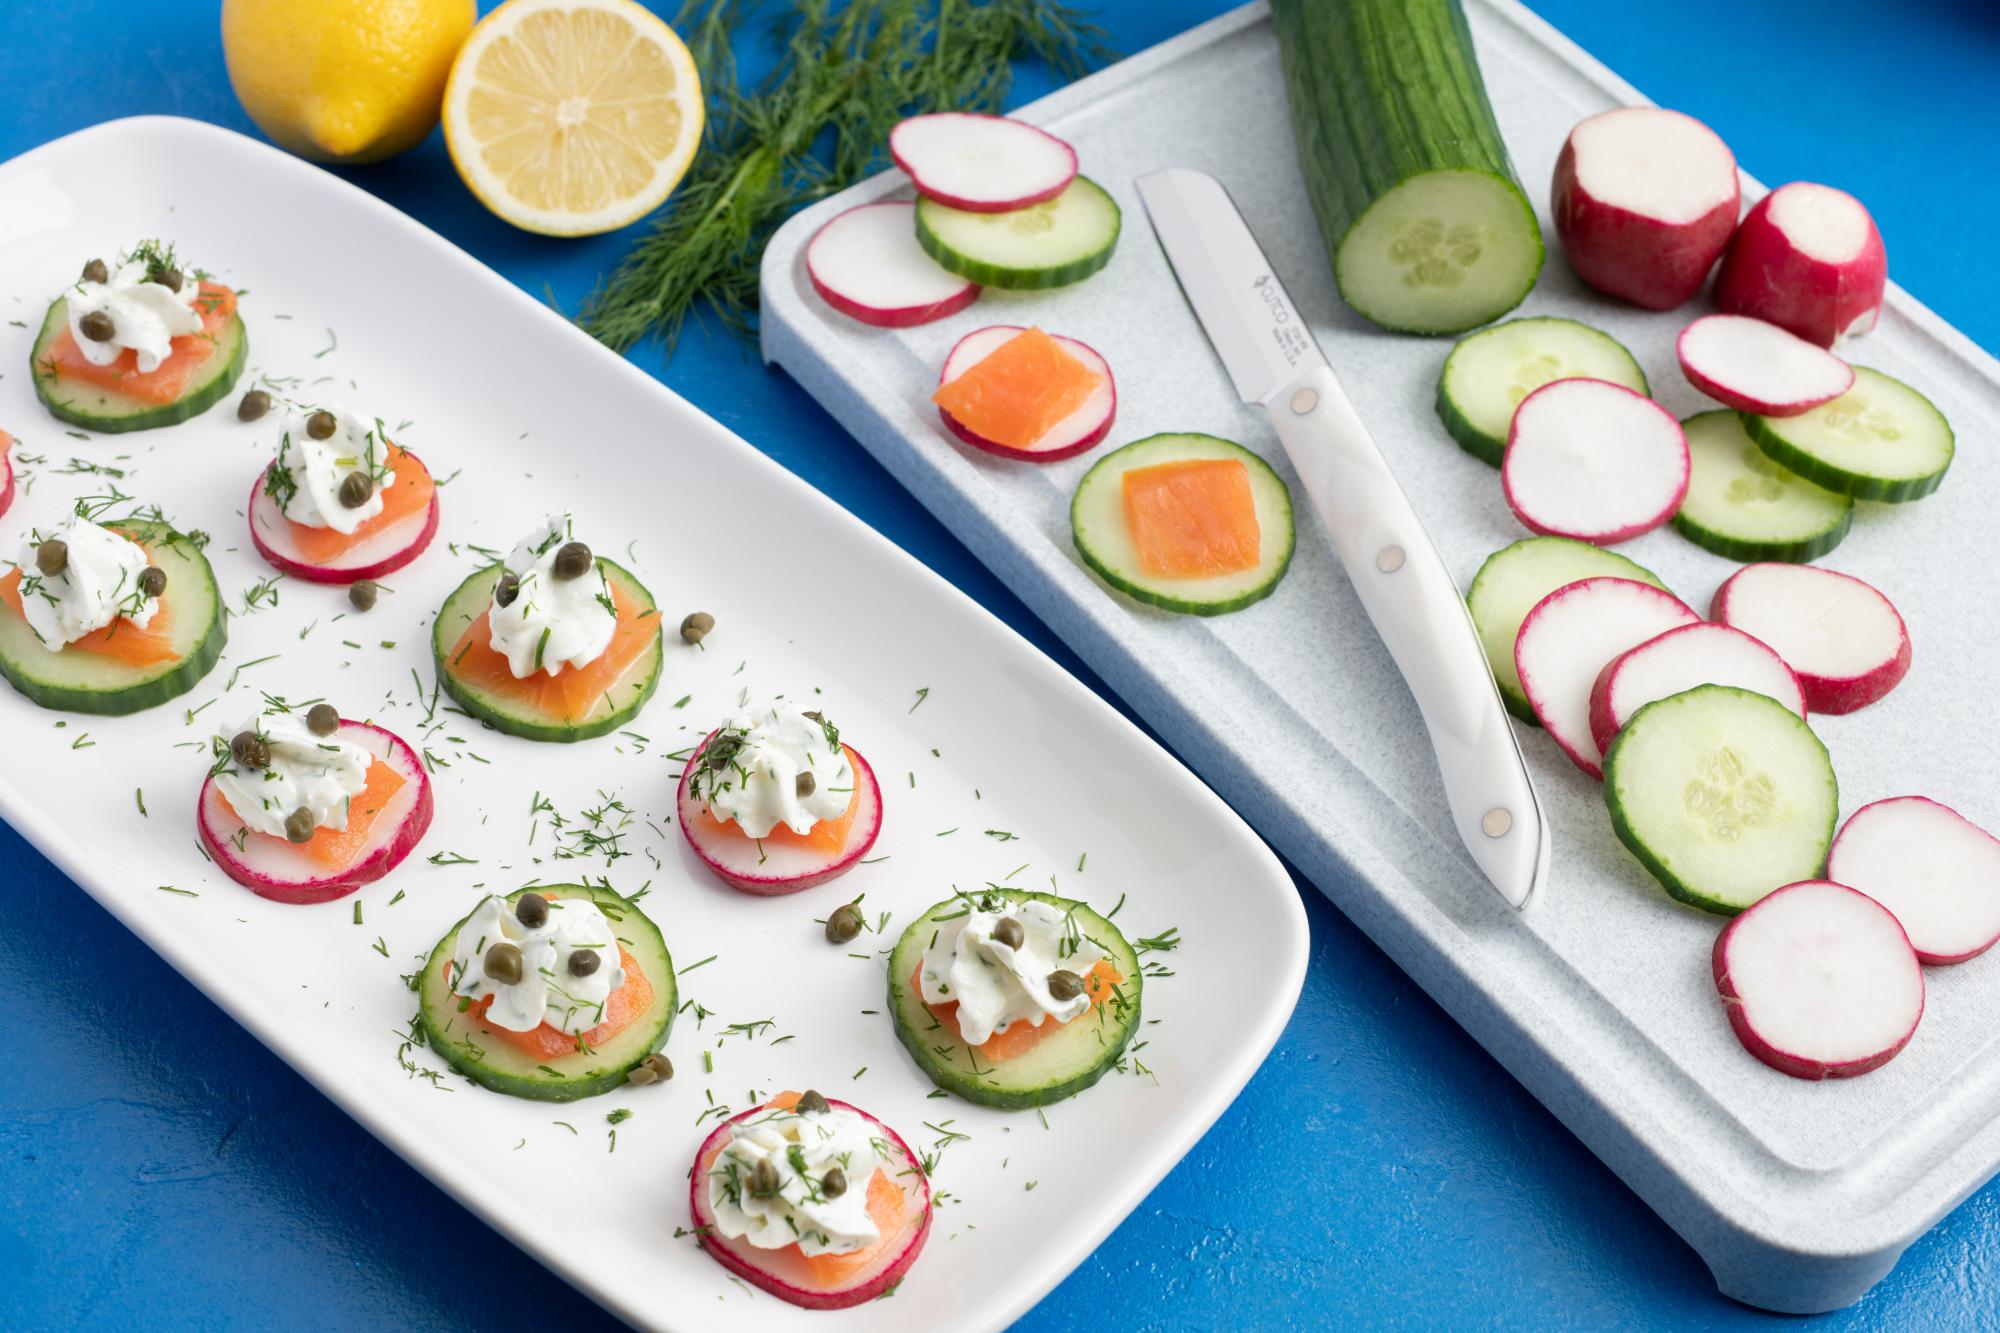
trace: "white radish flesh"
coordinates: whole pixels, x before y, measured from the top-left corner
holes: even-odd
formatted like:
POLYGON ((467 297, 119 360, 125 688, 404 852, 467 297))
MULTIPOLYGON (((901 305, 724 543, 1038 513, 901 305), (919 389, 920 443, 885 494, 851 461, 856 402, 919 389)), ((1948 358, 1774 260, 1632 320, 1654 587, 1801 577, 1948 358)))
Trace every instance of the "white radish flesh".
MULTIPOLYGON (((1004 457, 1047 463, 1080 454, 1105 439, 1115 419, 1117 400, 1115 384, 1108 362, 1086 343, 1058 335, 1051 335, 1056 343, 1100 376, 1100 386, 1075 410, 1030 447, 1020 448, 990 440, 969 429, 940 407, 942 422, 959 438, 981 450, 1004 457)), ((949 353, 940 374, 940 386, 955 380, 1025 330, 1021 326, 998 325, 978 330, 962 338, 949 353)))
POLYGON ((1808 182, 1792 182, 1772 192, 1749 211, 1733 237, 1716 279, 1715 302, 1721 311, 1764 319, 1822 347, 1831 347, 1839 337, 1863 335, 1875 326, 1886 287, 1886 251, 1872 217, 1859 201, 1837 189, 1808 182))
POLYGON ((914 203, 886 202, 859 206, 838 215, 822 226, 807 247, 805 258, 809 276, 816 290, 833 308, 861 322, 880 327, 910 327, 946 317, 970 305, 980 295, 980 286, 947 272, 924 252, 915 238, 914 203))
POLYGON ((1949 807, 1916 795, 1879 800, 1857 810, 1840 830, 1830 851, 1827 875, 1872 896, 1897 917, 1922 962, 1936 965, 1962 962, 1986 951, 2000 938, 2000 842, 1949 807))
POLYGON ((1620 386, 1588 378, 1551 382, 1525 398, 1514 415, 1502 468, 1502 482, 1508 503, 1520 520, 1534 532, 1609 545, 1637 536, 1670 520, 1685 494, 1690 476, 1690 455, 1680 423, 1654 401, 1620 386))
POLYGON ((1062 192, 1078 172, 1078 159, 1066 142, 1034 126, 1001 116, 947 111, 906 118, 891 131, 888 147, 895 162, 911 177, 919 193, 949 207, 972 212, 1010 212, 1044 202, 1062 192))
POLYGON ((1812 712, 1834 714, 1851 712, 1883 698, 1907 674, 1913 655, 1904 621, 1884 595, 1860 579, 1811 566, 1776 563, 1746 565, 1719 588, 1711 605, 1711 619, 1739 628, 1773 648, 1796 673, 1812 712))
POLYGON ((1694 321, 1680 335, 1676 348, 1683 373, 1695 388, 1731 408, 1773 417, 1797 416, 1842 395, 1852 387, 1856 376, 1849 365, 1828 351, 1768 322, 1739 315, 1710 315, 1694 321))
POLYGON ((1879 1068, 1903 1049, 1916 1029, 1924 1010, 1925 990, 1921 966, 1896 916, 1856 888, 1826 881, 1803 881, 1778 889, 1738 916, 1716 941, 1712 962, 1715 983, 1735 1034, 1750 1053, 1782 1073, 1808 1080, 1856 1076, 1879 1068))
POLYGON ((1600 750, 1606 750, 1630 717, 1647 704, 1705 684, 1740 687, 1772 698, 1803 718, 1807 712, 1805 697, 1795 675, 1775 651, 1749 635, 1725 625, 1699 622, 1676 627, 1619 655, 1604 667, 1591 691, 1589 710, 1590 731, 1600 750))

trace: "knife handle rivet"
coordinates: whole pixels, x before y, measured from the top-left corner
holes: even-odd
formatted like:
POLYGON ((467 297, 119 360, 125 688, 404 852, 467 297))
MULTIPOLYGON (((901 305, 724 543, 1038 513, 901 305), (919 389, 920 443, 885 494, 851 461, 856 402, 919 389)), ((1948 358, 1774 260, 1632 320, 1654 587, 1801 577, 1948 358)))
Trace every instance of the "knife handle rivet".
POLYGON ((1291 410, 1297 415, 1303 416, 1311 413, 1318 404, 1319 396, 1316 390, 1309 387, 1299 389, 1292 397, 1290 401, 1291 410))
POLYGON ((1391 544, 1381 549, 1376 558, 1377 569, 1384 573, 1394 573, 1402 567, 1406 558, 1406 551, 1399 545, 1391 544))
POLYGON ((1505 836, 1511 828, 1512 818, 1510 811, 1503 807, 1496 807, 1486 812, 1481 821, 1480 827, 1487 836, 1494 838, 1505 836))

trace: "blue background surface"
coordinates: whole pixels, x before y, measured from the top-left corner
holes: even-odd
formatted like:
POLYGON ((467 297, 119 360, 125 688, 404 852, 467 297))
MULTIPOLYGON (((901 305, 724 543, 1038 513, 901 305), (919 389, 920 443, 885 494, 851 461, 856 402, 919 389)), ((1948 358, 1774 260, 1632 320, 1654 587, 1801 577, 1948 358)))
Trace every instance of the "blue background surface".
MULTIPOLYGON (((609 1323, 591 1303, 523 1258, 322 1099, 16 837, 0 826, 0 910, 33 929, 0 931, 0 1327, 589 1328, 609 1323)), ((1295 1020, 1239 1102, 1118 1232, 1022 1323, 1026 1329, 1328 1326, 1737 1327, 1774 1321, 1718 1298, 1699 1259, 1318 894, 1302 885, 1312 929, 1312 964, 1295 1020)), ((1983 0, 1669 0, 1654 6, 1598 0, 1539 0, 1538 11, 1653 98, 1701 116, 1768 182, 1804 177, 1844 186, 1869 202, 1887 239, 1894 277, 1989 349, 2000 349, 2000 135, 2000 8, 1983 0)), ((213 0, 17 0, 0 7, 0 159, 102 119, 143 112, 176 112, 251 131, 226 83, 213 0)), ((668 368, 654 348, 634 354, 642 365, 964 588, 1088 681, 1082 666, 803 393, 736 343, 694 335, 668 368)), ((399 161, 349 174, 524 286, 573 309, 629 238, 557 243, 517 232, 487 215, 457 182, 437 137, 399 161)), ((2000 1185, 1984 1190, 1909 1251, 1898 1271, 1858 1308, 1819 1321, 1822 1327, 2000 1327, 2000 1185)), ((1103 17, 1121 50, 1138 51, 1230 6, 1220 0, 1105 0, 1103 17)), ((1023 101, 1047 86, 1030 72, 1016 88, 1023 101)))

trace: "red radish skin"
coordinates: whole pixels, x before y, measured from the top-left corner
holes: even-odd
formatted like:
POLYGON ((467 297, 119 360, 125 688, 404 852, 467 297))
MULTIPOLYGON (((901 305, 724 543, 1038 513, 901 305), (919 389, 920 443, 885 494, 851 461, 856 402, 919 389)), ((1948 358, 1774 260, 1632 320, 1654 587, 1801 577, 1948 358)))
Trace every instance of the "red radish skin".
POLYGON ((823 884, 847 872, 868 855, 880 833, 883 811, 882 792, 871 767, 852 746, 844 746, 856 773, 856 799, 861 803, 843 849, 832 857, 822 857, 804 848, 768 844, 762 848, 754 841, 731 830, 712 835, 704 831, 708 818, 706 805, 693 797, 690 786, 701 755, 716 733, 711 731, 684 767, 677 792, 677 817, 683 836, 693 853, 723 882, 744 893, 766 897, 790 894, 823 884))
POLYGON ((1573 270, 1591 287, 1649 309, 1670 310, 1695 297, 1736 228, 1740 200, 1735 158, 1725 143, 1703 123, 1681 113, 1657 107, 1625 107, 1588 117, 1572 130, 1557 160, 1552 187, 1552 210, 1556 232, 1573 270))
POLYGON ((1710 619, 1742 629, 1775 649, 1796 674, 1813 713, 1847 714, 1879 700, 1895 688, 1910 670, 1913 652, 1906 626, 1891 602, 1871 585, 1851 576, 1813 566, 1766 562, 1744 566, 1718 589, 1711 603, 1710 619))
POLYGON ((789 1282, 756 1262, 762 1252, 714 1233, 702 1163, 727 1144, 736 1124, 766 1111, 762 1105, 725 1120, 700 1146, 690 1173, 689 1212, 702 1248, 727 1270, 769 1294, 806 1309, 829 1310, 848 1308, 879 1298, 900 1282, 922 1251, 932 1229, 933 1204, 929 1183, 917 1156, 893 1129, 851 1104, 828 1097, 828 1107, 853 1111, 873 1123, 882 1137, 907 1163, 907 1174, 891 1172, 891 1178, 904 1185, 907 1202, 913 1193, 919 1206, 907 1210, 904 1245, 891 1262, 853 1286, 832 1291, 811 1289, 789 1282))
MULTIPOLYGON (((1005 458, 1042 463, 1058 461, 1086 452, 1107 437, 1115 419, 1117 406, 1116 384, 1108 362, 1086 343, 1059 335, 1051 335, 1062 347, 1101 375, 1104 384, 1077 411, 1060 423, 1033 448, 1022 449, 990 440, 972 431, 943 409, 938 409, 943 425, 962 441, 980 450, 1005 458)), ((939 373, 940 387, 964 372, 1023 330, 1023 326, 995 325, 968 334, 953 347, 939 373)))
POLYGON ((1788 417, 1802 414, 1847 392, 1856 380, 1853 368, 1827 350, 1773 324, 1741 315, 1710 315, 1694 321, 1678 336, 1677 353, 1682 372, 1693 387, 1728 407, 1769 417, 1788 417))
POLYGON ((1519 520, 1533 532, 1605 545, 1616 544, 1657 528, 1671 519, 1685 496, 1691 474, 1691 460, 1681 423, 1654 401, 1621 386, 1594 379, 1564 379, 1547 384, 1526 396, 1514 413, 1502 466, 1502 483, 1507 502, 1519 520))
POLYGON ((1715 302, 1720 311, 1763 319, 1822 347, 1831 347, 1840 337, 1864 335, 1875 326, 1886 287, 1887 265, 1883 240, 1865 206, 1845 192, 1809 182, 1794 182, 1778 188, 1755 205, 1738 228, 1723 261, 1715 286, 1715 302))
POLYGON ((385 729, 369 723, 342 721, 340 736, 367 747, 379 762, 391 763, 406 781, 375 826, 367 853, 353 865, 331 872, 300 857, 279 840, 250 832, 239 846, 238 835, 244 826, 220 795, 212 777, 204 782, 197 802, 197 823, 201 843, 217 866, 232 879, 265 898, 288 904, 306 905, 336 900, 384 877, 402 863, 418 845, 431 824, 434 807, 432 787, 421 760, 405 741, 385 729))
POLYGON ((16 490, 15 481, 11 458, 12 437, 6 431, 0 431, 0 515, 4 515, 13 501, 16 490))
POLYGON ((2000 941, 2000 841, 1952 808, 1922 796, 1904 796, 1875 801, 1856 810, 1842 827, 1829 852, 1827 875, 1876 898, 1895 915, 1909 936, 1919 959, 1927 965, 1954 965, 1978 956, 2000 941))
POLYGON ((1589 729, 1600 751, 1607 752, 1618 731, 1643 705, 1708 683, 1747 689, 1773 698, 1803 718, 1808 712, 1804 692, 1793 672, 1773 649, 1749 635, 1725 625, 1699 622, 1679 626, 1624 652, 1607 663, 1590 690, 1589 729))
POLYGON ((919 193, 946 206, 969 212, 994 213, 1015 211, 1052 199, 1066 188, 1078 172, 1078 157, 1069 144, 1042 129, 1008 117, 979 113, 947 112, 908 117, 891 131, 887 147, 897 166, 910 176, 919 193))
POLYGON ((816 291, 832 308, 866 325, 889 328, 913 327, 943 319, 970 306, 980 296, 980 286, 950 274, 924 253, 915 238, 914 204, 903 200, 861 205, 831 218, 814 236, 805 251, 806 272, 816 291))
POLYGON ((253 544, 261 557, 280 572, 302 581, 325 584, 349 584, 366 579, 379 579, 407 566, 423 553, 437 533, 440 517, 439 497, 434 490, 425 513, 401 520, 365 542, 349 557, 360 556, 351 563, 330 566, 309 563, 288 546, 288 523, 278 503, 265 493, 266 471, 255 481, 246 509, 253 544))
POLYGON ((1925 1008, 1925 987, 1920 963, 1896 917, 1878 902, 1850 886, 1815 879, 1780 887, 1735 918, 1715 941, 1711 971, 1731 1027, 1749 1054, 1782 1073, 1809 1081, 1860 1076, 1879 1068, 1901 1052, 1914 1034, 1925 1008))

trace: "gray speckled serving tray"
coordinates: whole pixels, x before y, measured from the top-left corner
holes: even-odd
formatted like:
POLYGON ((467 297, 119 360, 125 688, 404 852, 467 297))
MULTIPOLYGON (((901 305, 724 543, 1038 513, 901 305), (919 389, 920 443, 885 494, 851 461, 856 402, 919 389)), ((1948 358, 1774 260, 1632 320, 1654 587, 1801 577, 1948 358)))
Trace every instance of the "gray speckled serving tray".
MULTIPOLYGON (((953 319, 909 331, 870 330, 831 311, 810 290, 801 251, 821 222, 857 202, 908 194, 902 175, 891 171, 799 215, 770 244, 763 267, 763 347, 941 518, 1235 806, 1703 1254, 1724 1293, 1770 1309, 1820 1311, 1857 1300, 1916 1237, 2000 1168, 2000 957, 1928 971, 1929 1010, 1910 1048, 1879 1073, 1845 1083, 1798 1083, 1754 1062, 1731 1036, 1709 978, 1709 952, 1722 921, 1673 904, 1613 839, 1598 790, 1540 734, 1523 739, 1557 838, 1552 883, 1528 913, 1512 914, 1485 885, 1455 839, 1418 713, 1313 520, 1305 520, 1293 570, 1269 601, 1214 621, 1158 613, 1110 593, 1080 566, 1069 537, 1067 497, 1097 453, 1043 467, 995 460, 954 442, 928 402, 943 355, 959 336, 986 323, 1033 323, 1089 342, 1110 360, 1121 392, 1110 447, 1162 430, 1202 430, 1241 440, 1297 483, 1260 413, 1240 406, 1171 279, 1131 185, 1137 174, 1169 164, 1209 169, 1227 183, 1464 587, 1487 553, 1521 536, 1492 470, 1455 448, 1432 415, 1432 391, 1450 341, 1392 337, 1360 322, 1338 302, 1296 166, 1275 41, 1262 3, 1240 9, 1022 110, 1064 137, 1125 210, 1125 233, 1107 271, 1069 290, 1020 296, 992 292, 953 319)), ((1849 354, 1912 383, 1936 401, 1957 428, 1961 451, 1944 489, 1916 506, 1863 505, 1850 538, 1824 563, 1874 581, 1897 602, 1914 635, 1915 669, 1889 700, 1853 716, 1815 718, 1840 775, 1843 816, 1872 798, 1917 791, 1947 802, 1988 827, 2000 826, 2000 799, 1986 762, 2000 747, 2000 717, 1976 687, 2000 638, 2000 531, 1991 522, 2000 365, 1899 290, 1878 329, 1849 354)), ((1521 175, 1538 204, 1565 132, 1581 116, 1642 97, 1526 10, 1505 0, 1467 0, 1486 80, 1521 175)), ((1711 406, 1683 382, 1672 341, 1688 314, 1651 315, 1593 296, 1574 279, 1551 242, 1542 282, 1517 314, 1565 314, 1607 329, 1637 354, 1662 402, 1681 416, 1711 406)), ((1735 566, 1661 530, 1623 547, 1699 610, 1735 566)))

